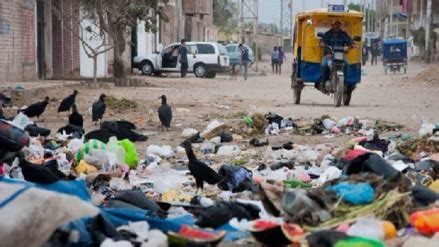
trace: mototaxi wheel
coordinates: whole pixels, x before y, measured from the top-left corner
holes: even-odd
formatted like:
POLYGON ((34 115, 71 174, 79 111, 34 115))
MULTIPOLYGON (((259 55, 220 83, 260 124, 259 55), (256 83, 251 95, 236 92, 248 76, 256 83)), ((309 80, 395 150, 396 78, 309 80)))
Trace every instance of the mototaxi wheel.
POLYGON ((334 106, 336 107, 340 107, 342 102, 344 91, 344 77, 335 75, 331 78, 334 80, 335 89, 334 94, 334 106))

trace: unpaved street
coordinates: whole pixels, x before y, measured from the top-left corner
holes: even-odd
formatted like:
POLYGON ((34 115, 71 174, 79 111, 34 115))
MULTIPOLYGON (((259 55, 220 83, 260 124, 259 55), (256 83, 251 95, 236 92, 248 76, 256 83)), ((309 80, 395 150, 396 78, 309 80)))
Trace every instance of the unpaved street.
MULTIPOLYGON (((140 124, 140 130, 150 136, 148 143, 165 143, 176 144, 183 128, 192 127, 202 130, 213 118, 224 118, 231 122, 235 113, 246 112, 252 113, 256 112, 265 113, 270 111, 296 119, 309 121, 324 114, 337 118, 348 116, 354 116, 362 118, 386 120, 402 124, 408 127, 407 131, 416 131, 422 120, 438 121, 439 112, 439 82, 435 70, 439 70, 439 66, 435 65, 427 66, 412 62, 409 66, 408 74, 384 75, 382 66, 366 66, 363 81, 354 93, 351 106, 336 108, 332 107, 332 98, 319 92, 312 87, 306 87, 302 93, 302 105, 294 105, 289 76, 290 72, 290 65, 285 65, 283 75, 272 75, 267 64, 260 64, 259 71, 265 71, 267 76, 253 76, 247 82, 240 78, 233 80, 226 76, 219 76, 215 79, 199 79, 191 75, 183 80, 175 75, 160 78, 150 77, 145 78, 156 87, 128 88, 113 88, 91 89, 84 86, 79 89, 80 93, 77 99, 79 110, 85 114, 86 130, 95 128, 91 123, 90 108, 101 92, 121 98, 127 98, 135 101, 140 105, 137 109, 121 111, 108 110, 105 119, 126 119, 132 121, 137 120, 140 124), (174 110, 174 128, 169 132, 163 133, 158 131, 158 121, 156 110, 160 102, 157 98, 163 94, 167 95, 168 99, 174 110)), ((67 114, 57 115, 56 110, 60 100, 70 93, 71 88, 60 90, 48 90, 46 94, 53 98, 53 102, 43 115, 44 122, 39 125, 56 130, 67 122, 67 114)), ((319 137, 309 138, 296 137, 302 142, 320 142, 319 137)), ((46 95, 39 95, 38 98, 26 99, 27 103, 41 99, 46 95)))

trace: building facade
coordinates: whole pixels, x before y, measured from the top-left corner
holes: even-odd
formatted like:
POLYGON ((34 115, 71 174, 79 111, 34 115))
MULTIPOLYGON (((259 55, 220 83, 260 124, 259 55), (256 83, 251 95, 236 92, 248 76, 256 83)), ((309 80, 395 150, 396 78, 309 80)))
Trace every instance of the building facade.
POLYGON ((62 22, 54 13, 53 4, 59 4, 62 8, 62 13, 71 14, 74 7, 73 0, 11 0, 9 1, 0 1, 0 47, 2 47, 2 52, 0 52, 0 82, 5 81, 25 81, 41 79, 60 78, 70 77, 78 75, 80 62, 79 55, 79 42, 72 34, 69 30, 65 28, 62 22))

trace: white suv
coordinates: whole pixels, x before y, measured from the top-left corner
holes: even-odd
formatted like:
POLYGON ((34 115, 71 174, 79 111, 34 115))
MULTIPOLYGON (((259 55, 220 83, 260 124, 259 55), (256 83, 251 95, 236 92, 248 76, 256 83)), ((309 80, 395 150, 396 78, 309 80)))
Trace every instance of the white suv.
MULTIPOLYGON (((193 72, 198 77, 215 78, 216 73, 227 72, 229 71, 229 58, 227 54, 227 51, 223 45, 211 42, 186 42, 186 46, 188 50, 188 72, 193 72)), ((137 56, 133 58, 134 67, 138 68, 144 75, 159 75, 163 72, 180 72, 179 53, 178 51, 181 44, 179 43, 175 43, 165 47, 159 52, 152 54, 148 54, 144 56, 137 56)))

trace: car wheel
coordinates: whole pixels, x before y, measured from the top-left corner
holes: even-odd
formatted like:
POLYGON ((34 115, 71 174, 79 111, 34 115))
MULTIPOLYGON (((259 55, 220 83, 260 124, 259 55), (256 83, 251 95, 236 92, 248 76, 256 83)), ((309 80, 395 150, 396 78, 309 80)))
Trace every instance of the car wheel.
POLYGON ((201 78, 206 77, 207 73, 207 67, 203 64, 198 64, 194 66, 194 72, 196 77, 201 78))
POLYGON ((154 68, 151 62, 147 61, 143 61, 145 62, 142 62, 141 66, 141 70, 144 75, 152 75, 154 72, 154 68))
POLYGON ((206 76, 206 78, 208 78, 212 79, 216 77, 216 73, 214 72, 208 72, 206 76))

